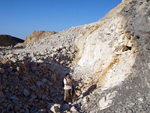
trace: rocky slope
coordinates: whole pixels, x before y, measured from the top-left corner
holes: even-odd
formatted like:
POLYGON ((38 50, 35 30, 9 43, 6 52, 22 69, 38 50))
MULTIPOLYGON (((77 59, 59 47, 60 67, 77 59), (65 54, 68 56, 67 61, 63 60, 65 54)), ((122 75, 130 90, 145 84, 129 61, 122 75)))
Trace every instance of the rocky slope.
POLYGON ((50 36, 51 35, 56 34, 56 32, 46 31, 35 31, 29 36, 27 36, 24 43, 26 44, 35 42, 36 41, 37 41, 50 36))
POLYGON ((19 43, 23 43, 24 40, 18 38, 8 35, 0 35, 0 46, 13 46, 19 43))
POLYGON ((105 18, 96 23, 86 26, 85 29, 84 36, 78 37, 77 41, 77 45, 80 51, 77 55, 76 62, 79 66, 79 73, 83 73, 83 78, 89 76, 94 79, 92 83, 91 81, 90 87, 96 85, 95 89, 92 96, 85 96, 85 103, 81 101, 83 109, 88 112, 141 112, 145 113, 150 111, 149 107, 150 103, 149 99, 150 97, 149 87, 150 79, 149 74, 150 70, 149 63, 149 48, 150 34, 149 30, 150 26, 149 21, 149 13, 150 9, 149 8, 150 2, 146 0, 138 0, 140 1, 132 0, 123 2, 109 13, 107 14, 105 18), (81 71, 83 70, 88 70, 88 73, 81 71), (111 13, 116 12, 118 13, 111 13))
MULTIPOLYGON (((76 109, 70 105, 66 104, 62 106, 59 105, 63 103, 63 96, 62 79, 67 72, 72 72, 73 74, 72 61, 75 56, 76 50, 72 45, 76 37, 80 32, 81 26, 76 28, 72 28, 54 35, 53 35, 46 39, 32 43, 26 45, 25 48, 18 49, 10 48, 4 49, 0 51, 0 73, 1 77, 0 82, 0 100, 1 98, 0 105, 0 112, 8 112, 12 111, 19 112, 39 112, 43 110, 46 111, 55 110, 63 112, 72 109, 76 112, 76 109)), ((80 90, 79 93, 80 95, 80 90)))
POLYGON ((130 113, 134 112, 141 113, 145 113, 150 112, 150 79, 149 75, 150 71, 150 60, 149 56, 150 44, 150 16, 149 12, 150 0, 122 0, 124 1, 111 11, 102 19, 97 22, 82 26, 74 27, 50 36, 36 42, 28 44, 22 49, 17 49, 1 50, 0 54, 1 60, 1 67, 0 71, 1 75, 0 84, 1 82, 0 95, 1 101, 0 111, 6 111, 29 112, 36 112, 39 110, 50 110, 54 112, 65 112, 69 111, 74 112, 89 112, 93 113, 97 112, 104 113, 118 113, 125 112, 130 113), (61 102, 63 95, 61 84, 61 80, 66 72, 70 72, 76 84, 76 92, 78 97, 72 105, 62 105, 61 102), (7 82, 8 80, 13 82, 7 82))

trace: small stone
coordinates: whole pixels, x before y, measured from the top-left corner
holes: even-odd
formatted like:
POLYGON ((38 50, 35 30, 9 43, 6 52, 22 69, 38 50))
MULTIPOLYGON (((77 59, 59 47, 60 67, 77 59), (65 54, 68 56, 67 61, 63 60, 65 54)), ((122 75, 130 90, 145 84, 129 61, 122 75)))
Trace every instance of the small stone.
POLYGON ((39 106, 40 109, 44 109, 45 107, 45 103, 42 101, 41 101, 38 106, 39 106))
POLYGON ((17 72, 15 72, 14 75, 16 76, 20 73, 17 72))
POLYGON ((32 91, 35 91, 36 90, 36 86, 34 85, 33 85, 30 87, 32 91))
POLYGON ((76 93, 77 96, 79 96, 83 93, 79 90, 77 90, 76 93))
POLYGON ((76 112, 77 111, 75 107, 73 105, 70 110, 73 112, 76 112))
POLYGON ((148 67, 150 70, 150 63, 148 63, 148 67))
POLYGON ((49 62, 47 59, 43 61, 45 62, 44 63, 48 64, 49 62))
POLYGON ((15 58, 11 58, 12 61, 15 62, 18 60, 15 58))
POLYGON ((131 110, 126 111, 129 113, 133 113, 133 111, 131 110))
POLYGON ((69 110, 70 106, 68 104, 64 104, 66 105, 63 105, 63 109, 65 110, 69 110))
POLYGON ((28 100, 32 103, 37 97, 37 96, 32 95, 30 99, 28 100))
POLYGON ((5 72, 3 68, 0 68, 0 73, 3 74, 5 72))
POLYGON ((144 100, 144 98, 140 97, 139 99, 138 97, 138 101, 141 103, 145 103, 143 102, 144 100))
POLYGON ((3 100, 4 99, 4 95, 2 91, 0 91, 0 100, 3 100))
POLYGON ((35 61, 37 60, 36 57, 32 57, 32 60, 35 61))
POLYGON ((38 113, 47 113, 47 110, 45 109, 40 109, 38 113))
POLYGON ((78 86, 81 87, 84 85, 81 83, 79 83, 78 86))
POLYGON ((16 98, 15 94, 14 96, 11 96, 10 99, 18 101, 19 100, 17 96, 16 98))
POLYGON ((142 105, 143 110, 146 111, 147 111, 147 106, 146 105, 142 105))
POLYGON ((84 97, 83 99, 83 103, 87 103, 89 99, 88 97, 84 97))
POLYGON ((23 92, 26 97, 29 96, 30 92, 26 89, 25 88, 23 92))
POLYGON ((142 105, 139 105, 138 108, 141 109, 142 109, 142 105))
POLYGON ((136 103, 129 102, 128 105, 128 107, 132 108, 135 104, 136 103))
POLYGON ((6 69, 7 72, 11 72, 12 71, 12 67, 6 69))
POLYGON ((17 105, 15 108, 15 111, 19 111, 20 109, 17 105))
POLYGON ((51 107, 50 110, 55 113, 60 113, 60 105, 53 104, 55 105, 51 107))
POLYGON ((57 76, 57 80, 62 80, 62 76, 58 74, 57 76))
POLYGON ((32 71, 36 71, 37 67, 36 69, 36 66, 32 66, 31 69, 32 71))
POLYGON ((47 108, 51 108, 54 104, 55 103, 47 103, 47 108))
POLYGON ((47 79, 43 78, 42 81, 44 83, 48 82, 47 81, 47 79))
POLYGON ((41 60, 36 61, 39 63, 43 63, 43 60, 39 59, 41 60))
POLYGON ((23 77, 24 82, 25 81, 28 81, 28 78, 27 77, 23 77))
POLYGON ((16 71, 20 71, 20 67, 15 68, 18 70, 16 71))
POLYGON ((148 44, 146 48, 148 50, 150 50, 150 45, 148 44))
POLYGON ((44 84, 40 81, 37 81, 37 86, 40 86, 44 84))
POLYGON ((54 82, 52 83, 56 82, 56 75, 52 75, 51 78, 51 82, 54 82))
POLYGON ((63 64, 64 62, 65 61, 60 61, 60 64, 63 64))
POLYGON ((55 104, 53 105, 60 108, 60 104, 55 104))
POLYGON ((9 104, 7 108, 7 110, 12 110, 13 109, 13 105, 11 104, 9 104))
POLYGON ((30 113, 28 108, 26 108, 25 113, 30 113))
POLYGON ((23 113, 26 111, 23 109, 22 109, 18 112, 23 113))

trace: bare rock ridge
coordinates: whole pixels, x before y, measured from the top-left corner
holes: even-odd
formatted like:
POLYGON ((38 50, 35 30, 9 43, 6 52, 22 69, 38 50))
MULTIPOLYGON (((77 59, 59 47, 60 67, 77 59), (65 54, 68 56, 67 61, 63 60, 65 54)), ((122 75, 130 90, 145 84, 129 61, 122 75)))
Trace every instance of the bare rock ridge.
POLYGON ((57 112, 90 113, 150 113, 150 51, 150 11, 150 0, 122 0, 124 1, 112 10, 103 18, 97 22, 81 26, 73 27, 53 35, 45 36, 42 40, 36 41, 33 43, 26 44, 24 48, 19 48, 15 49, 11 48, 7 50, 0 50, 0 112, 8 112, 12 111, 17 112, 57 112), (63 90, 61 84, 62 79, 67 72, 71 73, 72 77, 74 80, 77 97, 75 98, 75 102, 70 105, 66 104, 62 104, 63 96, 63 90))
POLYGON ((24 43, 26 44, 35 42, 36 41, 40 40, 54 34, 56 34, 56 32, 48 31, 35 31, 29 36, 27 36, 24 43))
POLYGON ((92 86, 96 85, 96 89, 92 89, 93 96, 88 95, 83 98, 88 102, 79 101, 83 104, 82 108, 87 112, 105 112, 109 113, 114 112, 120 113, 121 112, 129 112, 146 113, 150 111, 149 107, 150 103, 149 99, 150 97, 149 87, 150 79, 150 74, 149 76, 150 69, 149 64, 150 60, 149 56, 149 52, 150 30, 149 10, 150 1, 144 0, 131 0, 129 1, 125 1, 115 8, 112 12, 119 12, 111 16, 107 16, 112 14, 111 13, 107 14, 105 18, 96 23, 92 24, 85 27, 87 29, 84 33, 83 32, 84 36, 78 38, 76 44, 79 49, 76 60, 79 66, 78 70, 80 74, 83 73, 83 78, 90 76, 93 81, 89 85, 88 91, 92 86), (84 72, 83 70, 88 70, 88 73, 84 72), (118 8, 123 5, 125 7, 118 8))
POLYGON ((9 35, 0 35, 0 46, 13 46, 17 44, 18 43, 23 43, 25 41, 23 40, 9 35))

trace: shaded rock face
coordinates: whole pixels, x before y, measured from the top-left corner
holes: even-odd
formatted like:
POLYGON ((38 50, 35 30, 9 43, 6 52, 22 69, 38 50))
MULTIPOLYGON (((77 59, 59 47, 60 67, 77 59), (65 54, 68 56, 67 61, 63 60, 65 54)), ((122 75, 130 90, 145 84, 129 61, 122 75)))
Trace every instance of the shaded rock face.
POLYGON ((36 57, 32 58, 31 58, 29 53, 27 54, 19 55, 14 55, 6 58, 9 58, 7 59, 1 59, 0 62, 0 112, 9 112, 13 111, 18 112, 37 112, 44 109, 46 111, 50 109, 54 104, 54 103, 61 104, 63 101, 63 93, 62 80, 64 76, 63 75, 71 70, 67 64, 63 59, 68 59, 64 57, 66 56, 58 59, 64 61, 63 62, 63 63, 58 62, 57 58, 56 56, 43 58, 42 57, 37 55, 36 57), (14 58, 18 59, 16 58, 19 56, 18 60, 13 60, 14 58))
POLYGON ((25 41, 23 40, 9 35, 0 35, 0 46, 13 46, 19 43, 23 43, 25 41))
POLYGON ((86 96, 90 98, 87 104, 83 103, 83 109, 88 112, 118 112, 116 113, 125 112, 141 112, 146 113, 150 111, 149 107, 150 103, 149 99, 150 97, 149 87, 150 79, 150 71, 149 64, 150 60, 149 56, 149 50, 150 30, 149 17, 149 13, 150 7, 149 9, 150 2, 146 0, 132 0, 128 1, 125 1, 111 11, 116 12, 115 16, 110 13, 106 15, 106 17, 98 22, 87 26, 84 28, 86 29, 82 36, 76 40, 76 44, 79 49, 79 51, 75 60, 78 65, 80 69, 76 69, 81 73, 83 72, 83 78, 91 75, 91 77, 94 80, 88 86, 96 85, 97 86, 93 92, 93 96, 86 96), (88 73, 84 72, 81 70, 88 70, 88 73), (95 26, 99 25, 99 27, 95 26))
MULTIPOLYGON (((1 50, 0 53, 0 108, 0 112, 9 112, 13 111, 18 112, 35 112, 50 111, 54 107, 55 103, 63 107, 57 109, 63 112, 62 110, 68 109, 68 107, 61 105, 63 101, 63 92, 62 81, 66 73, 70 72, 71 74, 73 71, 71 67, 73 58, 75 57, 75 52, 76 54, 75 48, 71 47, 64 47, 66 46, 59 48, 51 48, 49 44, 46 45, 50 48, 49 49, 41 48, 41 52, 40 49, 36 47, 36 50, 32 44, 30 45, 27 44, 27 47, 22 49, 17 49, 9 48, 9 50, 1 50)), ((58 40, 54 36, 55 41, 58 40)), ((41 43, 37 42, 36 42, 37 45, 41 43)), ((45 47, 43 44, 40 45, 45 47)))
POLYGON ((26 47, 22 49, 0 51, 0 56, 2 60, 0 71, 1 76, 0 95, 2 107, 0 109, 1 111, 5 109, 10 111, 27 112, 36 112, 40 109, 50 109, 54 112, 58 111, 63 112, 60 107, 69 109, 76 112, 89 112, 93 113, 97 112, 104 113, 111 113, 115 112, 119 113, 123 112, 132 113, 132 112, 145 113, 150 112, 150 56, 150 42, 150 25, 149 12, 150 0, 122 0, 124 1, 111 11, 102 19, 97 22, 81 26, 70 28, 54 35, 48 36, 41 40, 26 45, 26 47), (63 92, 60 84, 66 72, 70 72, 72 76, 78 83, 76 86, 76 92, 79 97, 77 99, 75 103, 73 103, 71 107, 67 105, 62 107, 60 102, 63 98, 63 92), (27 106, 22 107, 20 103, 27 106), (8 80, 14 82, 5 82, 8 80), (16 90, 12 89, 16 88, 16 90), (15 103, 15 107, 13 103, 15 103))
POLYGON ((35 42, 36 41, 37 41, 50 36, 51 35, 56 34, 56 32, 46 31, 35 31, 29 36, 27 36, 24 43, 26 44, 35 42))

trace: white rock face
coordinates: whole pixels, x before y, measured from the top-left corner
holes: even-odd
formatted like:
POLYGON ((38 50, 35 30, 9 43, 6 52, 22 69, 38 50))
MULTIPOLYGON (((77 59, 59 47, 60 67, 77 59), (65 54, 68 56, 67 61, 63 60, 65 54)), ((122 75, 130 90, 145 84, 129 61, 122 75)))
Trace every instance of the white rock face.
MULTIPOLYGON (((120 84, 123 81, 132 73, 131 70, 133 65, 134 65, 137 53, 137 50, 136 43, 131 35, 125 31, 125 27, 123 26, 124 22, 125 21, 123 17, 117 16, 119 17, 113 17, 109 19, 106 21, 99 21, 99 22, 87 25, 84 28, 83 34, 79 36, 76 40, 76 45, 79 50, 74 63, 78 64, 78 65, 81 70, 78 74, 83 72, 83 70, 89 70, 91 71, 88 71, 89 77, 90 75, 95 78, 95 83, 100 83, 100 86, 103 86, 103 89, 107 89, 115 86, 120 84)), ((85 78, 85 76, 81 77, 85 78)))
MULTIPOLYGON (((90 24, 92 25, 87 25, 85 32, 89 35, 84 35, 80 37, 76 40, 76 44, 79 50, 77 57, 76 63, 79 67, 75 69, 80 73, 84 72, 82 70, 89 70, 88 74, 82 73, 84 79, 88 75, 94 78, 94 82, 91 84, 96 84, 98 88, 97 87, 95 92, 101 91, 101 94, 95 94, 91 98, 97 97, 100 100, 98 101, 95 99, 90 101, 91 104, 89 106, 85 106, 86 111, 88 107, 94 107, 92 111, 89 108, 89 112, 109 112, 108 107, 111 106, 115 106, 110 108, 111 111, 118 107, 118 113, 120 111, 127 112, 122 109, 124 108, 129 109, 133 109, 129 112, 135 112, 135 106, 141 106, 140 103, 146 108, 145 104, 150 102, 148 100, 149 96, 149 91, 148 92, 145 90, 149 90, 150 82, 149 75, 150 70, 149 69, 149 43, 150 37, 149 39, 150 34, 149 29, 150 28, 149 21, 149 8, 150 2, 146 0, 138 0, 140 1, 132 0, 126 1, 124 0, 121 4, 107 14, 105 18, 96 23, 90 24), (107 95, 113 92, 111 88, 115 89, 117 92, 113 98, 106 99, 107 95), (91 36, 91 31, 92 27, 99 24, 103 24, 94 31, 91 36), (129 108, 128 105, 129 101, 137 104, 133 107, 129 108), (119 103, 120 100, 127 104, 122 107, 122 103, 119 103), (99 106, 99 110, 95 110, 98 108, 94 106, 99 106), (142 97, 148 97, 146 100, 142 97), (100 104, 93 105, 98 102, 100 104), (79 41, 83 39, 82 43, 79 41), (81 68, 80 72, 79 68, 81 68), (104 93, 102 96, 102 92, 104 93), (140 99, 136 99, 140 97, 140 99), (120 98, 124 98, 123 100, 120 98)), ((144 113, 150 110, 150 109, 142 109, 142 106, 139 111, 144 113)))

